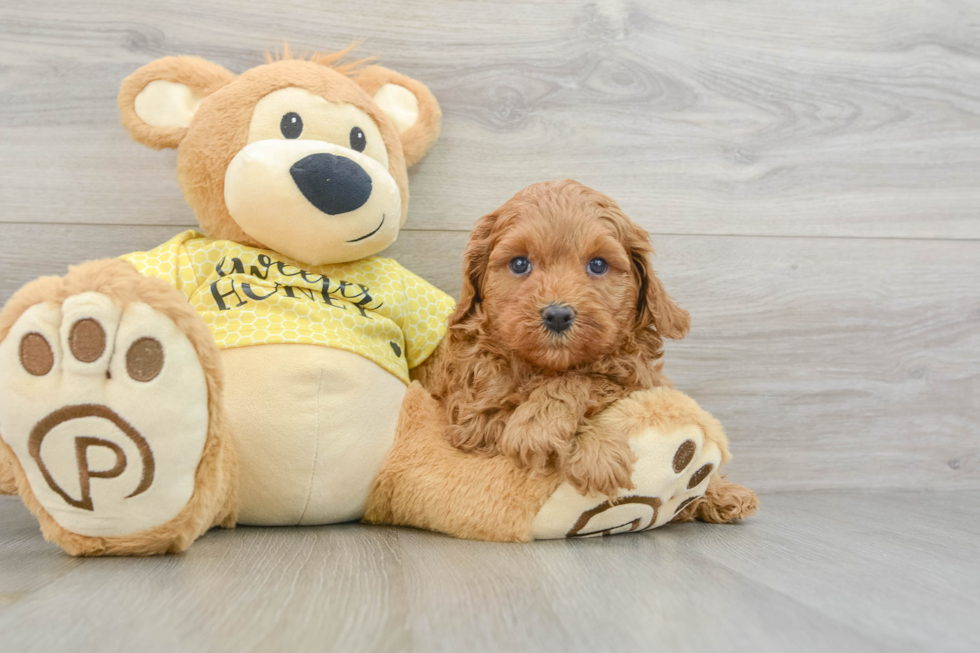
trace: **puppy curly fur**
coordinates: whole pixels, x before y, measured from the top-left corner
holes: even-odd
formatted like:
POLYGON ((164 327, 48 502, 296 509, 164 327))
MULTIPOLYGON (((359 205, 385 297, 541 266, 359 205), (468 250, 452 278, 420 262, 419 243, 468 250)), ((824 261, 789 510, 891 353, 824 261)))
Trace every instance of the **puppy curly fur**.
POLYGON ((745 487, 729 481, 719 474, 715 474, 710 480, 704 495, 690 504, 673 518, 672 522, 689 522, 697 520, 715 524, 735 523, 758 512, 759 506, 759 499, 755 492, 745 487))
POLYGON ((420 375, 423 383, 446 407, 450 423, 446 437, 459 449, 487 456, 501 453, 534 470, 558 469, 579 491, 615 495, 619 488, 631 488, 633 456, 625 435, 621 440, 590 437, 589 420, 609 405, 635 391, 670 384, 662 373, 663 338, 683 338, 689 330, 689 314, 675 304, 654 272, 649 258, 653 251, 647 232, 629 219, 611 198, 572 180, 533 184, 478 221, 464 254, 464 288, 440 352, 420 375), (576 316, 569 330, 556 334, 544 327, 541 310, 550 305, 570 306, 576 316), (508 265, 516 256, 529 259, 532 271, 521 276, 512 272, 508 265), (608 272, 591 274, 588 263, 598 257, 608 262, 608 272))

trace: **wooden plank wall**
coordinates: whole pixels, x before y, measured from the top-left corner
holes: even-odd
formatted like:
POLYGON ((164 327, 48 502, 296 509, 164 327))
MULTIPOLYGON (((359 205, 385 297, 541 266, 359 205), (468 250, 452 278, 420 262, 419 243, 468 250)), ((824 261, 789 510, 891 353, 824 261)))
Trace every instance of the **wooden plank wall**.
POLYGON ((0 5, 0 301, 33 276, 62 272, 68 263, 152 247, 195 221, 174 181, 174 152, 152 152, 132 143, 118 123, 115 95, 122 77, 157 56, 199 54, 238 72, 261 62, 263 52, 288 40, 295 50, 333 50, 366 36, 362 51, 429 84, 445 110, 442 139, 413 173, 410 222, 390 254, 448 291, 459 293, 461 252, 473 221, 531 182, 568 176, 607 192, 654 235, 659 272, 671 293, 693 314, 692 336, 668 347, 668 374, 726 424, 736 455, 731 475, 762 490, 877 488, 980 488, 980 5, 970 0, 805 0, 597 2, 362 0, 355 3, 237 0, 91 2, 41 1, 0 5))

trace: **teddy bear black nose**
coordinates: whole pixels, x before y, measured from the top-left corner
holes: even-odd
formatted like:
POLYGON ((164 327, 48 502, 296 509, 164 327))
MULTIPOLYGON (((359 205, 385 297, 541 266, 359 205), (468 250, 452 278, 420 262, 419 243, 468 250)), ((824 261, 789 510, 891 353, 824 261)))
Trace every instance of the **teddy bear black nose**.
POLYGON ((351 159, 326 153, 316 153, 305 157, 294 164, 290 169, 290 173, 296 184, 308 201, 321 211, 330 215, 335 215, 354 211, 366 203, 372 193, 372 180, 369 174, 357 163, 351 159))
POLYGON ((542 319, 545 326, 549 331, 558 334, 563 332, 572 326, 576 314, 574 309, 568 306, 552 304, 544 308, 541 312, 542 319))

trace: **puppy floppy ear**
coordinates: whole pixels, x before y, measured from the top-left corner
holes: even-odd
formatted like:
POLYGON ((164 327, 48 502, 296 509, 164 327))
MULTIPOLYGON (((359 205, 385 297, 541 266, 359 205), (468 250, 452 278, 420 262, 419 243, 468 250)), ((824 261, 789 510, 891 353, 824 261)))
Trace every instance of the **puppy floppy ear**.
POLYGON ((353 80, 368 93, 391 120, 399 134, 407 167, 412 166, 425 154, 434 143, 439 135, 441 120, 441 110, 434 96, 425 85, 409 77, 380 66, 368 66, 359 70, 353 80))
POLYGON ((133 139, 153 149, 176 148, 185 135, 201 102, 209 95, 233 80, 234 75, 221 66, 197 57, 163 57, 138 69, 123 81, 118 98, 121 121, 133 139))
POLYGON ((636 325, 637 330, 653 326, 661 336, 673 339, 683 339, 690 330, 690 317, 688 312, 677 305, 667 292, 659 278, 655 275, 650 259, 653 252, 648 233, 639 226, 635 226, 635 232, 631 236, 629 248, 633 264, 633 271, 639 290, 636 325))
POLYGON ((493 228, 498 218, 498 213, 494 212, 480 218, 472 233, 463 255, 463 285, 460 299, 453 314, 449 317, 449 326, 454 326, 461 323, 474 314, 477 306, 482 300, 481 291, 488 267, 490 255, 492 248, 492 236, 493 228))

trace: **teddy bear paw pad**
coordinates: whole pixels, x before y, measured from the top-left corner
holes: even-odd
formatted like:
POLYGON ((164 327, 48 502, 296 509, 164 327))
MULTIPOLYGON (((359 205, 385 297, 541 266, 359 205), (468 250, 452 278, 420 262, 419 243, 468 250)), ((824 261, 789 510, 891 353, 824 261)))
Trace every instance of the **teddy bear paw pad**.
POLYGON ((629 440, 630 446, 637 458, 632 478, 636 488, 614 498, 595 493, 583 496, 565 481, 544 504, 532 523, 531 534, 532 539, 578 538, 638 532, 656 528, 668 522, 687 505, 704 494, 708 481, 721 462, 721 451, 715 443, 705 438, 702 430, 692 423, 666 429, 648 428, 629 440))
POLYGON ((0 436, 11 448, 37 501, 62 528, 81 535, 107 537, 133 534, 167 522, 177 516, 193 495, 196 470, 202 456, 209 424, 207 380, 193 345, 170 319, 143 303, 133 302, 121 309, 105 294, 87 292, 69 297, 63 304, 36 304, 23 313, 0 345, 0 436))

